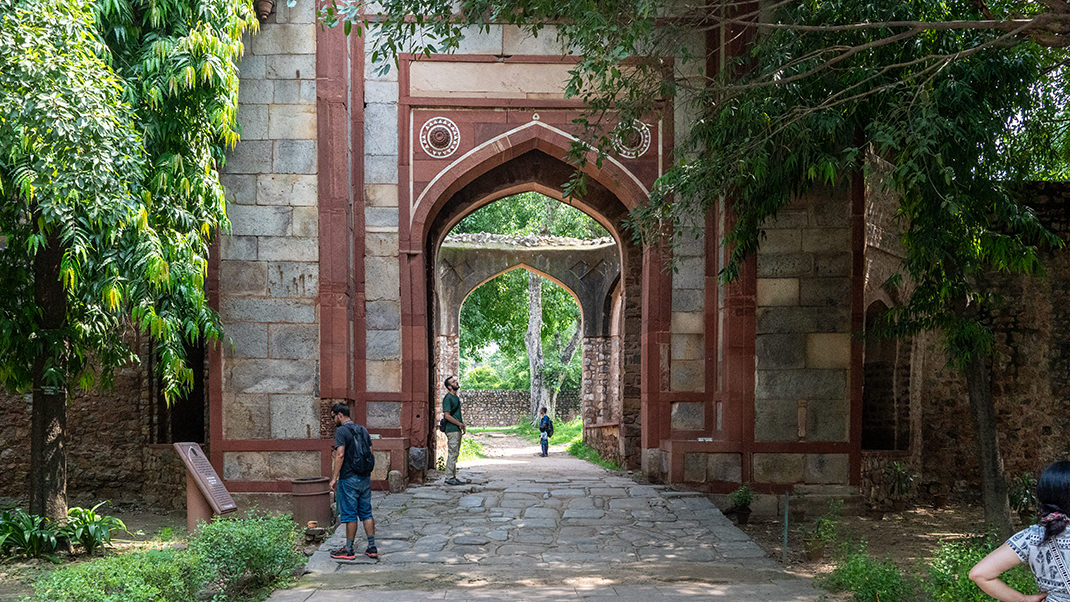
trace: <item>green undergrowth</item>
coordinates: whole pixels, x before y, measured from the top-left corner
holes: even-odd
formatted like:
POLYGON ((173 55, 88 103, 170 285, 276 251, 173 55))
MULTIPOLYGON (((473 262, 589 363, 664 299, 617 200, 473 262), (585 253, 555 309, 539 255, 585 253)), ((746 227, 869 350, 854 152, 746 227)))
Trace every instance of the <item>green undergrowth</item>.
MULTIPOLYGON (((830 591, 851 593, 853 602, 991 602, 993 599, 980 590, 968 577, 969 570, 986 555, 1001 543, 992 537, 976 536, 965 540, 945 541, 939 544, 930 563, 905 573, 889 560, 875 558, 867 551, 865 542, 841 546, 834 570, 821 580, 821 585, 830 591)), ((1020 565, 1003 574, 1002 579, 1015 589, 1028 595, 1037 593, 1037 587, 1027 567, 1020 565)))
POLYGON ((587 445, 581 440, 577 440, 568 446, 568 453, 573 456, 599 466, 611 470, 618 471, 622 468, 613 461, 609 461, 602 458, 597 451, 587 445))
POLYGON ((484 446, 479 442, 469 437, 464 437, 461 441, 461 446, 458 461, 466 461, 478 459, 485 457, 484 446))

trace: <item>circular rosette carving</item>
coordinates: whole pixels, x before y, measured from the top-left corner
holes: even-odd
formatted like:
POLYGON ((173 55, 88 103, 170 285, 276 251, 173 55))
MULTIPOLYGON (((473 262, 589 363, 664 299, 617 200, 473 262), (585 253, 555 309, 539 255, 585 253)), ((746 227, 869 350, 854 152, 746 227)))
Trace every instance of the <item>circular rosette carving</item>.
POLYGON ((445 158, 450 156, 458 149, 460 142, 460 133, 456 124, 450 119, 443 117, 435 117, 425 122, 421 128, 419 138, 421 147, 427 155, 436 158, 445 158))
POLYGON ((618 154, 625 158, 634 159, 643 156, 650 147, 651 137, 650 127, 638 120, 634 120, 629 123, 621 123, 613 133, 613 141, 618 154))

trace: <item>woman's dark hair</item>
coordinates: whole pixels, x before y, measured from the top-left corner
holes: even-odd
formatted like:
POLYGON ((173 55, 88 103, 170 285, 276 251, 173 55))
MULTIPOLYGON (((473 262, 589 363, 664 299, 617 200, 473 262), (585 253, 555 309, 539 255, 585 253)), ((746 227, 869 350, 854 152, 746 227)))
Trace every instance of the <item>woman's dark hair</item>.
POLYGON ((342 414, 348 417, 350 416, 350 410, 348 405, 343 403, 337 403, 332 406, 331 410, 332 414, 342 414))
POLYGON ((1070 523, 1070 467, 1070 461, 1061 461, 1052 464, 1045 468, 1038 479, 1036 492, 1041 523, 1045 530, 1043 542, 1062 533, 1070 523), (1051 513, 1058 513, 1062 516, 1049 520, 1045 520, 1051 513))

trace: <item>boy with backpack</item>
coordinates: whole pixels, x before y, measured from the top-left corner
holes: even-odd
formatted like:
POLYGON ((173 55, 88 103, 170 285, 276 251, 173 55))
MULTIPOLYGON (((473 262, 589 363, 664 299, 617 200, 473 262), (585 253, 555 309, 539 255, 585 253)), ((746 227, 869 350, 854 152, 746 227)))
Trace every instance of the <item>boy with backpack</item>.
POLYGON ((359 519, 363 524, 368 544, 364 554, 370 558, 377 559, 378 554, 374 535, 375 531, 371 503, 371 475, 375 461, 371 448, 371 439, 366 427, 354 423, 351 419, 348 404, 336 403, 331 410, 336 427, 333 461, 333 474, 330 484, 331 490, 336 490, 336 500, 341 522, 346 525, 346 541, 343 547, 330 553, 331 558, 342 560, 351 560, 355 558, 354 543, 359 519))
POLYGON ((541 417, 539 421, 540 441, 542 453, 541 452, 541 457, 547 457, 549 440, 554 435, 553 422, 547 414, 547 408, 543 407, 540 409, 541 417))

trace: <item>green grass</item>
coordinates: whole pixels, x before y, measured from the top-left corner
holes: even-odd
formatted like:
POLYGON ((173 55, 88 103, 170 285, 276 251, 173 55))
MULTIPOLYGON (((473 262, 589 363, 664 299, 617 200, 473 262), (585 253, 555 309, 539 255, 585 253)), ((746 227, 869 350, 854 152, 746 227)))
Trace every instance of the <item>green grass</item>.
POLYGON ((484 458, 485 454, 483 450, 483 445, 471 438, 466 437, 462 438, 458 461, 466 461, 484 458))
POLYGON ((568 453, 573 456, 604 468, 616 471, 622 470, 620 466, 614 462, 605 460, 599 456, 596 450, 588 446, 581 440, 577 440, 568 446, 568 453))
MULTIPOLYGON (((620 466, 613 462, 602 459, 595 450, 586 445, 582 440, 583 427, 581 418, 578 417, 569 422, 554 421, 555 430, 554 435, 550 440, 550 445, 561 444, 566 444, 568 453, 573 456, 611 470, 621 470, 620 466)), ((525 422, 517 425, 501 427, 485 427, 468 429, 474 433, 494 432, 512 434, 535 444, 541 439, 537 427, 525 422)), ((462 446, 462 459, 464 456, 464 450, 462 446)))

